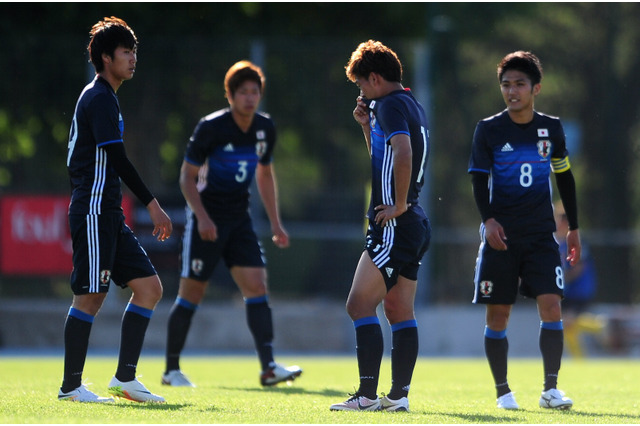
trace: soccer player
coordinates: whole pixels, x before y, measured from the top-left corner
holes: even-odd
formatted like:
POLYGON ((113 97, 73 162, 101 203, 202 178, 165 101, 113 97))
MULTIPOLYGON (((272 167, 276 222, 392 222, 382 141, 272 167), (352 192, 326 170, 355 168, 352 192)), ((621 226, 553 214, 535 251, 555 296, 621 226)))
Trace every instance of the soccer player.
POLYGON ((429 154, 428 129, 424 110, 409 90, 402 86, 402 65, 395 52, 380 42, 370 40, 360 44, 352 54, 346 68, 346 76, 359 87, 361 92, 353 112, 354 119, 362 128, 372 167, 371 200, 367 215, 369 222, 364 249, 356 269, 346 307, 355 329, 357 357, 360 381, 358 390, 346 401, 332 405, 330 410, 369 411, 381 410, 394 411, 409 411, 408 393, 418 353, 418 333, 414 310, 419 264, 430 243, 430 225, 425 213, 418 203, 419 193, 424 181, 424 170, 429 154), (378 398, 377 391, 380 366, 383 354, 383 337, 376 309, 381 302, 392 331, 392 348, 391 355, 392 383, 390 392, 382 398, 378 398))
POLYGON ((147 208, 154 226, 153 233, 161 242, 170 237, 172 230, 172 222, 144 183, 127 157, 123 141, 124 125, 116 92, 124 81, 133 78, 137 61, 137 39, 131 28, 122 19, 111 17, 97 23, 91 29, 88 50, 97 75, 93 81, 84 88, 77 102, 70 132, 67 162, 72 191, 69 213, 69 221, 73 247, 73 270, 71 276, 71 287, 74 297, 66 319, 64 331, 64 376, 58 399, 85 402, 110 402, 112 398, 98 397, 81 382, 92 324, 105 299, 112 281, 123 288, 131 288, 132 295, 122 318, 120 349, 117 370, 109 385, 109 394, 140 402, 164 402, 164 398, 153 394, 136 379, 136 369, 147 328, 154 309, 162 294, 161 282, 147 255, 126 223, 121 206, 121 179, 147 208))
POLYGON ((473 192, 482 221, 480 229, 481 239, 474 278, 475 288, 473 303, 486 305, 485 351, 497 390, 497 407, 504 409, 519 409, 507 380, 507 356, 508 350, 507 329, 510 313, 519 293, 536 300, 540 319, 539 343, 544 366, 544 387, 539 400, 539 407, 565 409, 572 407, 572 401, 556 388, 563 349, 563 328, 561 306, 564 283, 563 271, 558 245, 553 235, 555 227, 551 193, 550 172, 555 174, 557 187, 569 221, 567 259, 573 265, 580 260, 581 252, 575 183, 570 167, 564 132, 560 120, 534 110, 534 101, 541 89, 542 67, 538 58, 530 52, 518 51, 506 55, 497 67, 497 75, 506 109, 498 114, 480 121, 475 128, 468 171, 471 175, 473 192))
POLYGON ((276 139, 274 123, 269 116, 257 111, 266 83, 261 68, 248 61, 240 61, 230 67, 225 76, 224 85, 229 107, 212 113, 202 118, 197 125, 187 147, 179 179, 181 189, 187 204, 187 218, 181 258, 182 264, 178 295, 170 313, 166 354, 166 369, 162 377, 162 384, 174 386, 194 386, 180 368, 179 361, 193 317, 204 296, 210 278, 217 264, 223 259, 244 299, 248 325, 253 337, 261 368, 260 385, 267 386, 296 379, 303 371, 297 366, 286 367, 274 361, 272 342, 274 336, 271 309, 268 301, 266 262, 249 213, 249 187, 255 176, 259 192, 271 225, 273 243, 280 248, 289 247, 289 237, 281 223, 278 205, 276 177, 272 163, 272 155, 276 139))

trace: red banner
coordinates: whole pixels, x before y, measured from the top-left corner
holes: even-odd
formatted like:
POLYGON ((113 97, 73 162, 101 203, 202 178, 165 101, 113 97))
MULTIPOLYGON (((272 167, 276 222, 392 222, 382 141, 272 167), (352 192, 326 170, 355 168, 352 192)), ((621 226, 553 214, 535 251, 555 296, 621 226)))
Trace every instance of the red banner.
MULTIPOLYGON (((72 269, 72 248, 68 223, 68 214, 69 197, 59 196, 8 196, 0 199, 0 221, 1 225, 0 240, 0 272, 4 274, 25 275, 69 275, 72 269)), ((131 209, 131 204, 127 198, 122 200, 126 211, 131 209)), ((128 223, 131 216, 127 215, 128 223)))

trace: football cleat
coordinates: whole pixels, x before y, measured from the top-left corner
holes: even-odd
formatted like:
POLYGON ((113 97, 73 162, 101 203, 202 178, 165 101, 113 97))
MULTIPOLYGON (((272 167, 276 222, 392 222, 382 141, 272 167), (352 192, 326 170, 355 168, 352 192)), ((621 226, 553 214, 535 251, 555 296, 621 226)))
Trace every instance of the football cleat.
POLYGON ((381 400, 377 397, 373 400, 357 394, 349 394, 352 396, 350 398, 343 402, 331 405, 330 408, 331 411, 378 411, 381 407, 381 400))
POLYGON ((187 377, 181 370, 172 370, 162 375, 162 384, 165 385, 177 387, 196 387, 187 377))
POLYGON ((566 397, 563 391, 553 388, 542 392, 539 402, 540 407, 544 408, 559 409, 563 410, 572 408, 573 402, 570 398, 566 397))
POLYGON ((103 403, 114 402, 114 399, 112 398, 101 397, 87 389, 85 385, 82 385, 77 388, 69 392, 65 393, 62 392, 62 389, 59 389, 58 400, 63 400, 79 402, 96 403, 103 403))
POLYGON ((518 410, 519 406, 515 399, 514 392, 510 392, 497 398, 497 408, 501 409, 512 410, 518 410))
POLYGON ((123 398, 137 402, 150 402, 163 403, 166 401, 163 397, 153 394, 140 382, 136 379, 126 382, 120 382, 114 375, 109 384, 108 390, 111 395, 119 398, 123 398))
POLYGON ((262 386, 272 386, 282 382, 286 382, 293 381, 302 374, 302 370, 297 365, 293 366, 285 367, 277 363, 272 363, 269 369, 260 373, 260 382, 262 386))
POLYGON ((398 412, 409 412, 409 403, 407 397, 403 397, 397 400, 390 399, 389 397, 385 395, 380 400, 380 405, 379 410, 383 411, 398 412))

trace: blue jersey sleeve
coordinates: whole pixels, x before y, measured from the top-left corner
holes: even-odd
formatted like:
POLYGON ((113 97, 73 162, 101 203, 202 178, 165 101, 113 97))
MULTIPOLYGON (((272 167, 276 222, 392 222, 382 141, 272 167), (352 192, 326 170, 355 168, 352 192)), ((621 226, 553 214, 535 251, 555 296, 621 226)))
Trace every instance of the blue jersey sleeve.
POLYGON ((476 127, 473 137, 472 144, 472 151, 468 167, 468 172, 472 173, 476 172, 489 174, 493 163, 493 154, 487 143, 484 129, 483 122, 479 122, 476 127))
POLYGON ((110 94, 104 93, 95 96, 88 105, 86 110, 88 122, 90 123, 91 128, 97 146, 101 146, 118 142, 123 142, 123 125, 117 101, 110 94))
POLYGON ((205 162, 210 152, 210 146, 212 137, 208 122, 204 119, 201 119, 194 130, 187 147, 184 160, 189 163, 198 166, 202 166, 205 162))
POLYGON ((401 109, 401 105, 399 103, 387 102, 384 107, 377 111, 376 117, 380 124, 380 126, 384 132, 385 142, 387 142, 395 135, 400 133, 410 135, 409 127, 406 115, 401 109))

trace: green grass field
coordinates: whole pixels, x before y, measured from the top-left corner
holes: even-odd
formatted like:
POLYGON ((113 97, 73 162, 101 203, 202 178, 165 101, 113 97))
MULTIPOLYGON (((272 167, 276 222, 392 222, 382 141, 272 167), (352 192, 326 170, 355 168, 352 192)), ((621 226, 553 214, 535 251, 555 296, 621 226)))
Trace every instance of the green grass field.
MULTIPOLYGON (((279 358, 282 363, 298 363, 304 370, 303 375, 292 384, 263 389, 258 382, 258 365, 256 357, 184 357, 181 367, 197 385, 196 389, 172 388, 159 385, 164 362, 161 357, 143 355, 138 368, 140 379, 151 391, 166 397, 167 404, 142 404, 121 400, 111 404, 84 404, 56 400, 62 373, 62 359, 55 357, 0 357, 0 423, 146 423, 161 424, 210 423, 377 424, 402 423, 417 424, 506 423, 547 424, 601 424, 640 423, 640 361, 615 359, 582 360, 564 359, 559 385, 575 402, 571 411, 551 411, 538 408, 538 399, 542 383, 541 362, 537 359, 511 359, 509 375, 511 385, 522 410, 506 412, 495 408, 494 390, 486 359, 442 359, 420 358, 415 370, 410 397, 410 413, 362 412, 330 412, 329 405, 345 399, 357 384, 357 368, 355 357, 319 357, 279 358)), ((108 382, 115 371, 116 357, 89 356, 84 376, 91 390, 105 397, 108 382)), ((390 361, 385 357, 382 367, 379 392, 388 392, 390 383, 390 361)))

